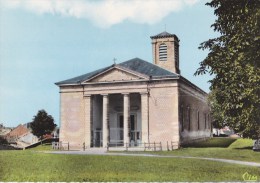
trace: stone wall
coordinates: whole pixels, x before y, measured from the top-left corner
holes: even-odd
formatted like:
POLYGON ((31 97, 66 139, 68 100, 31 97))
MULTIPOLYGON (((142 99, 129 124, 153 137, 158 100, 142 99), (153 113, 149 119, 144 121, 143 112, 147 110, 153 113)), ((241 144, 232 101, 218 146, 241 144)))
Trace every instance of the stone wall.
POLYGON ((179 94, 179 99, 180 103, 179 108, 180 133, 180 139, 182 144, 189 143, 195 140, 197 140, 207 138, 211 136, 211 122, 209 114, 210 114, 210 110, 207 99, 207 94, 196 87, 193 86, 186 82, 182 81, 180 81, 179 94))
POLYGON ((153 39, 152 42, 153 59, 153 63, 167 70, 171 71, 175 73, 179 73, 178 63, 179 61, 179 53, 176 53, 174 52, 179 50, 177 49, 176 51, 175 46, 176 44, 176 47, 179 47, 178 39, 177 41, 174 37, 170 37, 168 38, 163 38, 153 39), (159 47, 161 44, 165 44, 167 47, 167 60, 163 61, 160 61, 159 56, 159 47))
POLYGON ((166 150, 167 146, 167 140, 168 143, 175 142, 176 144, 176 148, 178 147, 179 139, 179 135, 178 104, 178 93, 177 82, 156 82, 150 87, 149 106, 149 138, 150 142, 162 142, 163 149, 166 150))
POLYGON ((102 126, 102 102, 103 98, 102 94, 108 94, 109 104, 109 121, 111 127, 116 127, 116 123, 119 113, 123 113, 123 93, 130 93, 130 105, 134 107, 136 111, 130 111, 130 114, 135 112, 137 119, 137 129, 147 129, 146 125, 149 121, 148 131, 143 134, 149 134, 149 139, 142 135, 143 142, 162 142, 163 149, 167 150, 167 141, 170 149, 170 143, 174 142, 174 148, 178 148, 180 144, 188 143, 194 140, 210 137, 211 133, 210 129, 211 127, 209 112, 209 107, 207 104, 207 94, 185 79, 178 80, 160 80, 147 83, 143 82, 101 84, 95 85, 86 85, 83 89, 82 86, 75 87, 61 87, 61 101, 60 105, 61 109, 61 118, 60 141, 65 142, 69 142, 71 147, 81 149, 84 141, 88 148, 90 145, 91 133, 91 128, 97 128, 102 126), (146 107, 142 106, 142 101, 149 108, 147 116, 146 107), (148 103, 145 102, 148 95, 148 103), (141 120, 148 122, 145 124, 141 120), (96 121, 99 125, 95 125, 96 121))
POLYGON ((80 89, 81 88, 74 88, 70 90, 80 90, 72 93, 70 92, 67 93, 65 91, 69 90, 69 88, 63 89, 61 89, 61 92, 65 92, 60 94, 60 118, 61 122, 60 131, 60 141, 64 142, 65 143, 69 142, 71 148, 82 148, 85 136, 85 122, 84 118, 85 112, 84 106, 83 93, 80 89))

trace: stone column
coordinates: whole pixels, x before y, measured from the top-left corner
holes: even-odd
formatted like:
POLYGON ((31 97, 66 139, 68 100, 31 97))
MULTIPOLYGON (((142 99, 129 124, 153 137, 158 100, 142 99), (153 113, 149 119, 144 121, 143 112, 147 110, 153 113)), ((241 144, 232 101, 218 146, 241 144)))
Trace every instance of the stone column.
POLYGON ((108 103, 109 105, 108 95, 106 94, 104 95, 103 96, 103 130, 102 128, 103 136, 103 147, 107 147, 107 143, 109 142, 109 127, 108 129, 109 123, 108 125, 109 121, 108 114, 109 110, 108 103))
POLYGON ((85 140, 84 140, 86 148, 89 148, 91 144, 91 131, 92 115, 92 104, 91 95, 86 95, 84 99, 85 99, 85 140))
MULTIPOLYGON (((123 106, 124 113, 124 121, 123 119, 124 125, 123 124, 124 129, 124 143, 129 143, 129 109, 130 111, 129 102, 129 93, 125 93, 123 94, 124 98, 123 96, 124 100, 124 108, 123 106)), ((125 144, 124 144, 125 146, 127 145, 125 144)))
POLYGON ((148 114, 148 93, 141 93, 141 124, 142 134, 141 132, 142 136, 142 143, 148 143, 148 117, 149 119, 148 114))

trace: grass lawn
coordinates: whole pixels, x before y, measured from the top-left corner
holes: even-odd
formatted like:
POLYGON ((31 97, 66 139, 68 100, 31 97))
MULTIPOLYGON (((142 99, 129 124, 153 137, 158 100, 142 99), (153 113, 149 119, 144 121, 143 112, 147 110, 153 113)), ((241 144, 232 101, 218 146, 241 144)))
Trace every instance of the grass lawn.
POLYGON ((39 152, 34 152, 30 150, 23 151, 0 151, 0 181, 243 181, 242 176, 245 172, 257 176, 259 181, 260 176, 260 172, 259 168, 246 166, 236 165, 225 163, 191 159, 160 158, 142 157, 108 156, 82 155, 73 155, 47 154, 39 152))
MULTIPOLYGON (((153 152, 147 151, 144 153, 165 155, 186 156, 203 157, 228 159, 245 161, 258 162, 260 163, 260 152, 256 152, 252 151, 253 140, 249 139, 244 139, 216 138, 212 138, 207 141, 203 142, 198 142, 191 145, 191 147, 182 148, 177 150, 171 151, 161 151, 153 152)), ((139 153, 143 153, 145 152, 143 151, 141 152, 137 152, 139 153)), ((132 152, 127 152, 130 153, 134 153, 132 152)))
POLYGON ((26 151, 53 151, 52 147, 50 143, 46 143, 48 144, 42 144, 37 146, 33 148, 26 149, 26 151))
MULTIPOLYGON (((164 181, 243 181, 242 175, 247 172, 251 175, 256 176, 258 181, 260 180, 260 168, 233 164, 203 160, 175 158, 142 157, 122 156, 107 156, 85 155, 46 154, 38 151, 47 151, 51 150, 51 145, 41 145, 32 149, 15 151, 16 150, 4 151, 0 151, 0 181, 76 181, 164 181)), ((153 153, 167 155, 192 156, 231 159, 246 161, 260 162, 260 152, 254 152, 250 149, 252 145, 252 140, 244 139, 231 140, 227 138, 213 138, 206 142, 202 142, 195 145, 191 148, 183 148, 179 150, 164 152, 144 152, 147 153, 153 153), (206 148, 205 144, 208 144, 209 148, 206 148), (221 143, 223 147, 219 147, 221 143)))

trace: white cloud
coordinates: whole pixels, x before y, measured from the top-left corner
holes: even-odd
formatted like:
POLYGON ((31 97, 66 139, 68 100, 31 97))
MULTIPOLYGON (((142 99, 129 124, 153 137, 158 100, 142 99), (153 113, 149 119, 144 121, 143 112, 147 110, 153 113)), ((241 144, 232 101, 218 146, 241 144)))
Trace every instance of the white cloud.
POLYGON ((19 8, 39 14, 50 14, 57 15, 87 19, 91 21, 95 24, 101 27, 109 27, 116 24, 123 22, 125 20, 129 20, 136 23, 140 23, 153 24, 159 21, 165 17, 169 14, 181 10, 185 6, 192 6, 200 0, 101 0, 97 1, 91 0, 2 0, 0 5, 9 8, 19 8))

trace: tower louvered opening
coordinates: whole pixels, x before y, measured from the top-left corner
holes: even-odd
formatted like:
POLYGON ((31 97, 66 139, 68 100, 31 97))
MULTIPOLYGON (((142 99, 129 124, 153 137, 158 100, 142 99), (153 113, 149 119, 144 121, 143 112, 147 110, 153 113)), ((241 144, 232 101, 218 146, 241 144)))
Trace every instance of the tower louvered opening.
POLYGON ((166 61, 167 59, 167 45, 163 43, 163 45, 162 43, 159 47, 159 60, 162 61, 166 61))

